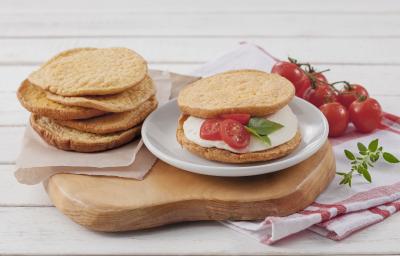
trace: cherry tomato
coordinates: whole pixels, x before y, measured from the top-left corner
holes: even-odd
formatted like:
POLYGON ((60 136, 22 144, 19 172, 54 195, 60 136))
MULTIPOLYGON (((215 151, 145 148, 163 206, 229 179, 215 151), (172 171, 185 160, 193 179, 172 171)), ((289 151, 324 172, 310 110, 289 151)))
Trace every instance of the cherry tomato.
POLYGON ((224 114, 220 116, 222 117, 220 118, 225 119, 232 119, 237 121, 244 125, 247 125, 250 119, 250 114, 224 114))
POLYGON ((382 115, 382 111, 380 105, 376 100, 372 98, 365 98, 367 99, 362 99, 354 101, 349 107, 350 119, 352 123, 353 123, 357 130, 363 133, 368 133, 373 131, 377 128, 380 123, 382 115))
POLYGON ((295 64, 290 62, 280 61, 275 64, 270 72, 278 74, 284 77, 290 81, 294 86, 296 91, 296 96, 297 96, 301 97, 306 89, 310 86, 311 83, 310 80, 303 70, 300 68, 295 64))
POLYGON ((249 132, 245 129, 244 125, 237 121, 232 119, 226 119, 221 122, 220 127, 221 136, 222 140, 226 143, 231 147, 236 149, 240 149, 244 148, 249 145, 250 141, 250 136, 249 132))
POLYGON ((317 86, 320 85, 328 85, 329 83, 327 79, 323 73, 315 72, 311 73, 311 74, 314 78, 316 80, 316 84, 317 86))
POLYGON ((332 102, 336 102, 337 100, 337 96, 335 92, 329 85, 318 85, 315 89, 310 87, 304 94, 304 99, 305 99, 317 107, 319 107, 324 104, 327 103, 332 102))
POLYGON ((338 101, 343 105, 348 108, 351 104, 353 102, 359 98, 362 97, 368 97, 369 95, 367 91, 362 85, 357 84, 353 84, 349 86, 345 86, 340 92, 338 96, 338 101))
POLYGON ((200 128, 200 136, 202 139, 209 140, 221 140, 220 129, 221 120, 219 119, 206 119, 202 124, 200 128))
MULTIPOLYGON (((328 81, 325 76, 321 73, 316 72, 312 72, 308 74, 311 76, 315 79, 315 86, 324 85, 329 85, 328 81)), ((298 93, 300 97, 305 98, 306 92, 308 93, 311 89, 308 89, 312 87, 312 83, 310 79, 308 79, 309 83, 304 85, 300 91, 298 93)))
POLYGON ((329 136, 332 137, 336 137, 342 135, 346 130, 348 126, 349 122, 349 114, 346 108, 342 105, 336 102, 331 102, 333 103, 327 103, 319 107, 319 108, 323 114, 324 114, 328 121, 329 125, 329 136))

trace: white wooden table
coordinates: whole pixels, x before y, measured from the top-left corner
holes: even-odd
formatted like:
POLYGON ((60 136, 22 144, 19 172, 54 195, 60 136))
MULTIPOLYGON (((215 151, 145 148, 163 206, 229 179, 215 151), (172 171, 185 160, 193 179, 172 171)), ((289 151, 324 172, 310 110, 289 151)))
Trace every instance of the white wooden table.
POLYGON ((16 183, 13 176, 15 160, 28 114, 17 102, 15 92, 19 83, 42 62, 63 49, 81 46, 105 47, 110 46, 123 46, 133 48, 149 60, 151 67, 185 73, 243 41, 253 42, 266 48, 277 57, 284 58, 288 55, 312 62, 322 69, 331 68, 328 78, 332 80, 348 80, 364 84, 373 96, 378 99, 386 111, 400 115, 400 1, 394 0, 341 0, 319 1, 276 0, 226 1, 218 0, 186 1, 173 0, 137 1, 124 0, 100 1, 66 0, 61 2, 49 0, 34 1, 8 0, 0 2, 0 210, 0 254, 92 254, 214 254, 371 254, 400 254, 400 213, 341 242, 331 241, 309 232, 304 232, 280 242, 273 246, 265 246, 244 235, 212 222, 173 225, 153 230, 115 234, 105 234, 88 231, 69 220, 53 207, 41 186, 25 186, 16 183))

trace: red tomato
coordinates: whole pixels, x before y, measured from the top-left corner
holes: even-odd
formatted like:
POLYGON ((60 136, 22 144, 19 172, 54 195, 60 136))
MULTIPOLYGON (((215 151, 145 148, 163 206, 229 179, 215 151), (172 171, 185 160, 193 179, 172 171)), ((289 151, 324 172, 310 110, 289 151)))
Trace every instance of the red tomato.
POLYGON ((296 91, 296 96, 297 96, 301 97, 304 92, 310 85, 310 80, 303 70, 300 68, 295 64, 290 62, 280 61, 275 64, 270 72, 278 74, 284 77, 290 81, 294 86, 296 91))
POLYGON ((202 139, 209 140, 221 140, 220 129, 221 120, 219 119, 206 119, 202 124, 200 130, 200 136, 202 139))
POLYGON ((311 73, 311 74, 314 78, 316 80, 316 84, 317 86, 320 85, 328 85, 329 83, 327 79, 323 73, 315 72, 311 73))
POLYGON ((232 119, 237 121, 244 125, 247 125, 250 119, 250 114, 224 114, 220 116, 222 117, 220 118, 225 119, 232 119))
MULTIPOLYGON (((324 85, 329 85, 328 81, 325 76, 321 73, 316 72, 312 72, 308 74, 311 75, 315 80, 315 86, 324 85)), ((306 92, 308 93, 311 89, 308 89, 312 87, 312 82, 307 83, 309 84, 303 86, 301 90, 299 91, 298 96, 304 98, 305 98, 306 92)), ((307 80, 311 81, 310 79, 307 80)))
POLYGON ((368 133, 373 131, 377 128, 380 123, 382 115, 381 105, 373 98, 366 98, 368 99, 354 101, 350 106, 349 110, 351 122, 353 123, 357 130, 363 133, 368 133))
POLYGON ((366 99, 369 95, 366 89, 361 85, 355 84, 353 84, 349 86, 345 86, 340 92, 338 96, 338 101, 343 105, 348 108, 351 104, 353 102, 359 98, 362 97, 366 97, 366 99))
POLYGON ((319 107, 319 108, 323 114, 324 114, 328 121, 329 125, 329 136, 332 137, 336 137, 342 135, 346 130, 348 126, 349 122, 349 114, 346 108, 342 105, 336 102, 331 102, 333 103, 327 103, 319 107))
POLYGON ((336 102, 337 100, 337 96, 335 92, 329 85, 319 85, 314 89, 310 87, 304 94, 304 99, 305 99, 317 107, 319 107, 324 104, 327 103, 332 102, 336 102))
POLYGON ((226 119, 221 122, 220 127, 221 137, 223 141, 233 148, 237 149, 241 149, 244 148, 249 145, 250 141, 250 136, 249 132, 245 129, 244 125, 239 122, 235 120, 230 119, 226 119))

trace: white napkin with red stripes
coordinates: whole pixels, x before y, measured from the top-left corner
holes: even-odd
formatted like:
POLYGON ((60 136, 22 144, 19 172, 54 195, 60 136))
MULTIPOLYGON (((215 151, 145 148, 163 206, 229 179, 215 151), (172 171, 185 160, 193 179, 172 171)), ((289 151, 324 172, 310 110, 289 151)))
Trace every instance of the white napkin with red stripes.
MULTIPOLYGON (((371 171, 372 183, 367 183, 362 177, 354 176, 352 187, 339 185, 340 177, 336 177, 325 191, 317 198, 315 202, 304 210, 286 217, 266 216, 265 221, 237 221, 223 222, 226 226, 254 237, 266 244, 270 244, 303 230, 308 229, 333 240, 340 240, 361 229, 379 222, 392 215, 400 209, 400 164, 392 165, 383 162, 377 165, 371 171)), ((357 141, 368 145, 371 140, 378 138, 385 151, 400 155, 400 118, 385 112, 380 129, 372 134, 365 135, 355 132, 353 127, 349 127, 346 135, 338 139, 331 139, 337 163, 337 171, 345 171, 349 170, 349 164, 343 153, 345 148, 357 153, 357 141)), ((274 57, 258 46, 246 43, 242 43, 238 48, 206 64, 191 74, 198 76, 208 76, 223 71, 237 69, 257 69, 269 72, 276 61, 274 57)))

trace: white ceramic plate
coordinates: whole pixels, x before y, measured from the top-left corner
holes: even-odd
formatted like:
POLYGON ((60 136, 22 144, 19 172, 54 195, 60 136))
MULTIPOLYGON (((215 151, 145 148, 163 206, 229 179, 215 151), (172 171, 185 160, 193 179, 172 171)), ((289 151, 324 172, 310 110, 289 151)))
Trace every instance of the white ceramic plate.
POLYGON ((270 161, 247 164, 228 164, 207 160, 191 153, 183 148, 176 140, 176 131, 178 119, 181 113, 175 100, 168 102, 149 115, 142 127, 142 137, 147 148, 160 159, 175 167, 192 172, 202 174, 216 176, 231 176, 233 177, 258 175, 277 171, 294 165, 306 159, 316 152, 326 141, 328 133, 328 125, 326 120, 322 113, 315 107, 309 103, 296 97, 289 104, 289 105, 298 118, 300 131, 302 135, 302 141, 298 148, 290 154, 282 158, 270 161))

